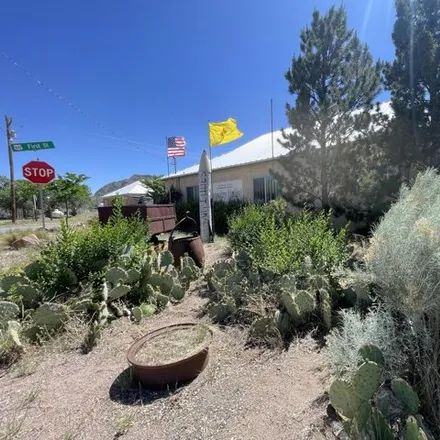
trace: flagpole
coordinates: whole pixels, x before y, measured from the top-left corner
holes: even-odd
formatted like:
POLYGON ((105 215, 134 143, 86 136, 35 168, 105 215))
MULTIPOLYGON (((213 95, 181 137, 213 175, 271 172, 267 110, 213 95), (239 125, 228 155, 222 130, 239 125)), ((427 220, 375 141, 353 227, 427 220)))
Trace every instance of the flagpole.
POLYGON ((272 157, 272 161, 274 158, 274 135, 273 112, 273 99, 271 99, 270 102, 270 106, 271 124, 271 139, 272 157))
POLYGON ((176 169, 176 158, 174 155, 173 160, 174 158, 174 174, 178 173, 177 172, 176 169))
POLYGON ((210 136, 209 125, 210 121, 208 119, 208 134, 209 154, 211 170, 211 213, 212 233, 212 242, 216 241, 215 240, 215 232, 214 207, 213 186, 213 172, 212 153, 210 136))
MULTIPOLYGON (((167 165, 168 177, 170 174, 169 158, 168 153, 168 138, 166 135, 165 140, 165 146, 167 161, 167 165)), ((171 192, 171 186, 173 185, 170 185, 168 189, 169 202, 170 204, 172 203, 171 192)))

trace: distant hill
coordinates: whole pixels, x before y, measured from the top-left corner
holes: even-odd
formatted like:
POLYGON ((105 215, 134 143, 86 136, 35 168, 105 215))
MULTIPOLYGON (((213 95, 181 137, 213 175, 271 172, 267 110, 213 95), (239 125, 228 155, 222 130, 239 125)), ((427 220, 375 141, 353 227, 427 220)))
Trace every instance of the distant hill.
POLYGON ((150 175, 145 175, 135 174, 130 177, 126 179, 121 180, 108 183, 95 192, 94 198, 98 199, 103 196, 111 192, 119 189, 123 187, 139 180, 147 179, 153 177, 150 175))

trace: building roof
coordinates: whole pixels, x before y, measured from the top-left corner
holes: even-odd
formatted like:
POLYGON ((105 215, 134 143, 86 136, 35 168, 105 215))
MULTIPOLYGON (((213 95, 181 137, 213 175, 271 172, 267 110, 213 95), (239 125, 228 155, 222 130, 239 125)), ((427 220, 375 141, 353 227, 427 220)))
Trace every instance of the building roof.
POLYGON ((152 193, 152 190, 144 185, 141 181, 136 181, 124 187, 109 193, 101 197, 104 198, 108 198, 118 196, 141 196, 152 193))
MULTIPOLYGON (((219 156, 212 158, 212 170, 227 168, 252 163, 261 162, 272 159, 272 133, 268 132, 229 152, 219 156)), ((282 130, 273 131, 273 146, 274 152, 273 157, 276 158, 287 154, 289 151, 280 144, 279 140, 282 140, 282 130)), ((199 165, 198 163, 173 174, 163 177, 164 180, 186 175, 196 174, 199 170, 199 165)), ((389 116, 393 116, 390 102, 385 102, 380 104, 381 111, 389 116)), ((286 128, 285 133, 293 132, 292 128, 286 128)), ((218 147, 214 147, 213 150, 214 155, 218 147)), ((356 136, 355 132, 352 137, 356 136)))

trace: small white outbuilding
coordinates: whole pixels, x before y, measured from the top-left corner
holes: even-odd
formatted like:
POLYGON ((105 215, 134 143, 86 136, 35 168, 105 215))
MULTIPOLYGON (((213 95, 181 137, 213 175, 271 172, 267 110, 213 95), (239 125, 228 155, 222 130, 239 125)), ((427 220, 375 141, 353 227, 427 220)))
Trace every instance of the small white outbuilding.
POLYGON ((124 206, 132 205, 136 205, 140 203, 140 201, 149 201, 150 198, 152 202, 152 189, 146 186, 140 181, 136 181, 124 187, 114 191, 102 196, 104 206, 111 206, 113 201, 117 196, 122 197, 124 206))

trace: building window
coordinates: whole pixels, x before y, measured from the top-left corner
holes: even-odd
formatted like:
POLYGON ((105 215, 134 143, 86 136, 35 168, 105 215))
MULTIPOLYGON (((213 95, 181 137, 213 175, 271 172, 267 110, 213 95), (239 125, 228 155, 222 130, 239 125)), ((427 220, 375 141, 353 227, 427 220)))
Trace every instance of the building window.
POLYGON ((193 186, 191 187, 187 187, 186 190, 187 199, 188 203, 190 201, 199 200, 199 187, 197 186, 193 186))
POLYGON ((278 196, 278 186, 277 181, 270 176, 265 176, 267 177, 253 178, 254 198, 254 203, 259 204, 266 203, 277 198, 278 196))

